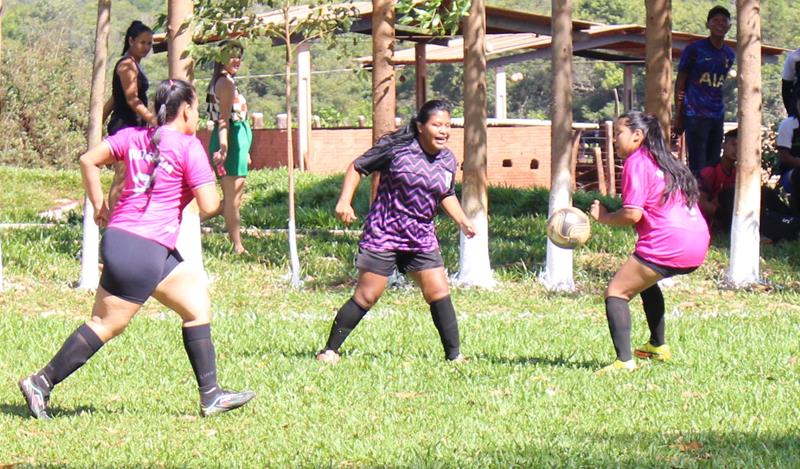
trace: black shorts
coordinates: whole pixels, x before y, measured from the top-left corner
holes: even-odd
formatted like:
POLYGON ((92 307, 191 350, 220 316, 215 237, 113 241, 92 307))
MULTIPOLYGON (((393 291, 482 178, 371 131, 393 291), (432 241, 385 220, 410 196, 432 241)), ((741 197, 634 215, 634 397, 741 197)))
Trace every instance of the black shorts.
POLYGON ((106 291, 115 296, 134 303, 143 304, 151 295, 160 282, 183 260, 176 249, 171 250, 156 242, 119 229, 110 228, 105 231, 100 244, 100 253, 104 263, 100 284, 106 291))
POLYGON ((672 277, 676 275, 683 275, 688 274, 696 270, 698 266, 686 268, 679 268, 660 265, 646 260, 639 256, 638 254, 634 253, 633 257, 642 264, 650 268, 663 277, 666 278, 672 277))
POLYGON ((357 268, 361 271, 366 271, 387 277, 391 276, 395 268, 401 273, 414 272, 436 268, 445 266, 439 250, 427 252, 416 252, 396 251, 378 252, 365 249, 359 248, 356 263, 357 268))

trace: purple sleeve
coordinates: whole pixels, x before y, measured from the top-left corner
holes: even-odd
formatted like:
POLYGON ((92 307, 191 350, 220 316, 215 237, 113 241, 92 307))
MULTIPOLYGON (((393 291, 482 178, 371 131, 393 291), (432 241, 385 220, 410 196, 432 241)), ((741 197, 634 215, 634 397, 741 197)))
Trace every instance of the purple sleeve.
POLYGON ((197 187, 215 182, 214 174, 209 161, 208 156, 200 141, 194 136, 188 144, 185 156, 185 179, 189 187, 193 189, 197 187))
POLYGON ((678 67, 678 72, 684 72, 688 73, 694 66, 695 58, 695 51, 696 43, 693 43, 688 46, 682 51, 678 67))
POLYGON ((623 166, 622 183, 622 192, 623 206, 643 209, 647 198, 647 189, 648 187, 646 173, 647 169, 644 164, 645 158, 630 158, 623 166))

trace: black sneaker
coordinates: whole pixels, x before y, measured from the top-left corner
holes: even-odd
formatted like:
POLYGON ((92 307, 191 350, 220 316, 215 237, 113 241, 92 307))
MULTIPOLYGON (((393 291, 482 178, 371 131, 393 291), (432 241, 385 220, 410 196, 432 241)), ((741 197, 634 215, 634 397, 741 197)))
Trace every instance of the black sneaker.
POLYGON ((49 390, 37 384, 34 379, 35 375, 31 375, 18 382, 18 386, 25 398, 29 411, 34 418, 48 420, 52 418, 47 411, 47 407, 49 400, 49 390))
POLYGON ((233 410, 244 405, 255 397, 255 393, 252 391, 232 392, 220 389, 220 392, 209 405, 201 405, 202 416, 207 417, 233 410))

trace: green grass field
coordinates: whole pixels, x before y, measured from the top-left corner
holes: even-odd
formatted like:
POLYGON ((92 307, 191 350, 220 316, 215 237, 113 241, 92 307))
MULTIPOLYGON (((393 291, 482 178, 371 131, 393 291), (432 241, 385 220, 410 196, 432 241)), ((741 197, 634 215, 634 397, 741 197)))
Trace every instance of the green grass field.
MULTIPOLYGON (((222 385, 255 390, 259 395, 248 407, 217 418, 200 419, 195 380, 182 346, 178 316, 151 300, 123 335, 106 345, 87 365, 55 389, 51 402, 54 421, 30 420, 15 381, 45 364, 71 331, 89 316, 93 296, 73 287, 79 276, 80 227, 78 211, 56 227, 0 230, 6 288, 0 298, 0 466, 141 467, 800 467, 800 277, 800 243, 762 247, 764 285, 743 292, 718 289, 727 265, 727 242, 716 240, 705 266, 666 289, 667 337, 676 357, 670 364, 647 364, 632 374, 596 378, 594 371, 614 359, 601 300, 604 285, 634 245, 633 231, 596 226, 591 242, 575 252, 576 294, 548 293, 536 280, 544 261, 545 191, 491 190, 491 259, 501 286, 494 290, 453 289, 467 364, 446 364, 426 305, 415 288, 391 288, 343 346, 343 360, 338 366, 320 366, 312 356, 323 345, 335 311, 352 293, 357 233, 331 234, 329 228, 343 228, 331 215, 341 178, 301 174, 298 184, 299 249, 305 284, 299 291, 286 286, 288 240, 283 232, 255 232, 244 239, 250 255, 234 257, 216 219, 203 239, 215 316, 213 328, 222 385)), ((53 206, 56 199, 82 198, 78 174, 0 168, 5 187, 0 197, 0 222, 39 222, 35 214, 53 206)), ((248 227, 278 229, 285 226, 285 171, 252 173, 242 218, 248 227)), ((458 242, 454 225, 442 217, 438 225, 447 267, 453 272, 458 266, 458 242)), ((647 339, 647 327, 638 298, 632 302, 634 345, 647 339)), ((363 184, 355 208, 363 218, 367 198, 363 184)), ((587 207, 594 195, 576 194, 576 206, 587 207)))

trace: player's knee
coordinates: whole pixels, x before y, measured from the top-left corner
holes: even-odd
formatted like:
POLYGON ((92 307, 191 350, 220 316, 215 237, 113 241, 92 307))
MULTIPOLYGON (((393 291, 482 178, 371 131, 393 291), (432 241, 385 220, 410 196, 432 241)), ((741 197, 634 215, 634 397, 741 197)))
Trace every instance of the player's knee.
POLYGON ((117 336, 123 332, 130 321, 130 318, 124 317, 109 317, 101 318, 97 316, 93 316, 89 322, 92 329, 102 340, 107 341, 117 336))
POLYGON ((445 287, 432 288, 432 289, 423 290, 423 296, 425 300, 429 304, 442 299, 449 295, 449 288, 445 287))
POLYGON ((380 297, 380 293, 372 291, 356 291, 353 297, 354 301, 360 306, 365 309, 370 309, 376 304, 380 297))

